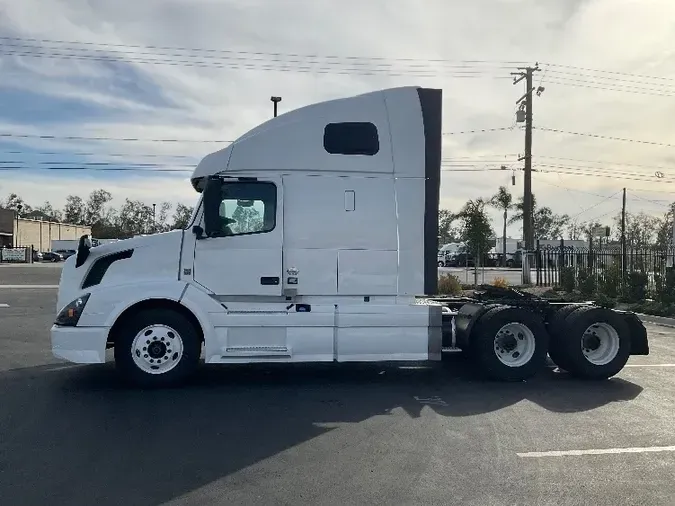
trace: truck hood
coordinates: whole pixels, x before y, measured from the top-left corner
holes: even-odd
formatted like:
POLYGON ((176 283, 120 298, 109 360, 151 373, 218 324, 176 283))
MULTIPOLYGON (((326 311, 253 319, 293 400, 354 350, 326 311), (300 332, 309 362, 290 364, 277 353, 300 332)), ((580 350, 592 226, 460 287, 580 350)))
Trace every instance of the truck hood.
POLYGON ((76 255, 69 257, 65 262, 62 269, 57 300, 57 312, 66 305, 84 293, 102 289, 107 286, 129 283, 135 285, 145 282, 163 280, 176 280, 179 276, 179 267, 183 230, 174 230, 169 232, 136 237, 102 245, 92 248, 84 264, 76 268, 76 255), (95 264, 99 270, 102 264, 98 261, 104 257, 111 258, 121 258, 110 263, 100 281, 93 286, 82 288, 85 279, 95 264), (131 251, 131 256, 119 254, 131 251))

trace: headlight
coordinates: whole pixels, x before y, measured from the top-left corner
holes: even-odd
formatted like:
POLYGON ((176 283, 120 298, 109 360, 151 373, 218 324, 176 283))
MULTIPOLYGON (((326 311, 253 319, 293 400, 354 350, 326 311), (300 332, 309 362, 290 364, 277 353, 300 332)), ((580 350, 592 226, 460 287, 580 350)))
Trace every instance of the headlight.
POLYGON ((90 295, 91 294, 87 293, 66 305, 59 313, 55 321, 55 325, 66 326, 76 326, 83 311, 90 295))

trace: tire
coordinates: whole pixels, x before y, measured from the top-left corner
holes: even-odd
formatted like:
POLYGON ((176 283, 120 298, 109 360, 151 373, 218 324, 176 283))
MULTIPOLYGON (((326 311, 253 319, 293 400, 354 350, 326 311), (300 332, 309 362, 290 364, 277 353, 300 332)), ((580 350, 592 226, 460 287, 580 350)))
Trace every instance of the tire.
POLYGON ((438 267, 444 267, 444 262, 440 261, 438 261, 438 267))
POLYGON ((547 329, 550 336, 550 340, 548 353, 551 359, 559 368, 569 372, 570 365, 566 359, 566 354, 561 348, 560 343, 569 336, 570 331, 566 318, 574 311, 585 306, 578 304, 571 304, 563 306, 555 312, 548 322, 547 329))
POLYGON ((116 334, 114 352, 116 367, 123 379, 132 384, 143 387, 165 387, 178 385, 188 379, 197 370, 201 352, 201 339, 198 331, 187 318, 176 312, 166 309, 151 309, 141 311, 125 322, 116 334), (153 346, 152 352, 149 346, 153 346))
POLYGON ((565 369, 571 374, 580 378, 594 380, 606 379, 615 375, 621 371, 630 357, 631 349, 631 340, 629 328, 621 316, 609 309, 595 306, 584 306, 576 309, 567 316, 566 321, 568 331, 565 335, 557 339, 557 352, 563 356, 562 360, 565 364, 565 369))
POLYGON ((471 355, 485 375, 491 379, 505 381, 521 381, 531 377, 543 368, 546 359, 549 337, 544 325, 538 316, 528 311, 516 307, 499 306, 491 309, 480 317, 471 333, 470 344, 471 355))

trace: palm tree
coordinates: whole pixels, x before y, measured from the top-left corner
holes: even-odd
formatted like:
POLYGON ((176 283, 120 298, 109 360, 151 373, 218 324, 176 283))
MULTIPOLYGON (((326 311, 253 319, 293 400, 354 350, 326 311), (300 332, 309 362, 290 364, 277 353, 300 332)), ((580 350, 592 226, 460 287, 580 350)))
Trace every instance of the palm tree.
POLYGON ((497 193, 490 199, 490 205, 503 211, 503 230, 502 253, 502 266, 506 266, 506 240, 507 234, 508 212, 514 208, 513 197, 505 186, 500 186, 497 193))

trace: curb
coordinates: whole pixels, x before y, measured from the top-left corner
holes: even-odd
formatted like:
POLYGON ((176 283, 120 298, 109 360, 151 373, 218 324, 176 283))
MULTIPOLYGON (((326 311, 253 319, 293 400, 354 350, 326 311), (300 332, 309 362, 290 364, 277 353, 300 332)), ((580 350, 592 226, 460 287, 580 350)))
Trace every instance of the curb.
POLYGON ((639 313, 634 313, 639 317, 641 321, 665 327, 675 328, 675 318, 671 318, 658 316, 650 315, 639 313))

